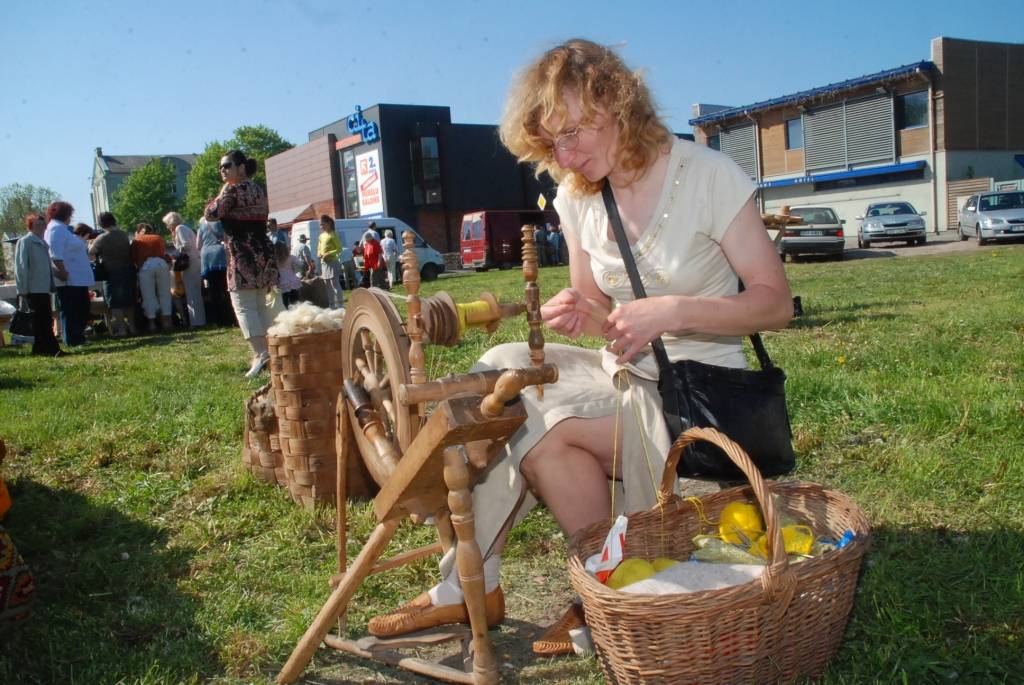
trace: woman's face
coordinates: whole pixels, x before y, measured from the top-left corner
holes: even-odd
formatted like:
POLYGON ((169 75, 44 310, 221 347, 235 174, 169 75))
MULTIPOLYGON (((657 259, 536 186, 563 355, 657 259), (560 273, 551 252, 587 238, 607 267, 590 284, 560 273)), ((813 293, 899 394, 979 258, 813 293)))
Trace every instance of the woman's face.
POLYGON ((555 118, 542 124, 542 135, 550 142, 554 159, 561 168, 575 171, 591 182, 599 181, 613 172, 616 162, 618 146, 617 127, 610 116, 602 110, 598 110, 592 121, 584 122, 579 97, 574 91, 564 90, 563 103, 566 108, 565 118, 555 118))
POLYGON ((245 173, 244 165, 238 165, 228 156, 223 156, 220 162, 219 168, 221 177, 223 181, 229 184, 235 184, 246 178, 245 173))

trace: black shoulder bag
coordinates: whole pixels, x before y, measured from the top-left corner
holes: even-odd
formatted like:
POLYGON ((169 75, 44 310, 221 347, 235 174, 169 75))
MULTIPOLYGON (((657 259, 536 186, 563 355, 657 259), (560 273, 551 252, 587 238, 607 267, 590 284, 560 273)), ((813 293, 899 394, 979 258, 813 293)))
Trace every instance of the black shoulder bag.
POLYGON ((188 254, 184 252, 180 252, 173 258, 172 270, 175 272, 183 272, 188 270, 190 266, 190 259, 188 254))
POLYGON ((9 326, 9 330, 12 335, 17 335, 25 337, 29 337, 35 334, 33 315, 29 307, 29 301, 27 297, 18 295, 18 306, 11 318, 9 326))
MULTIPOLYGON (((659 370, 658 389, 662 399, 664 418, 672 440, 692 426, 715 428, 742 446, 764 476, 787 474, 795 465, 790 423, 784 395, 785 373, 773 364, 758 333, 749 337, 761 367, 758 371, 725 367, 688 360, 671 363, 660 336, 651 342, 659 370)), ((717 446, 701 441, 687 447, 677 467, 678 475, 734 479, 743 478, 743 474, 717 446)), ((636 300, 647 296, 625 234, 610 185, 606 181, 601 193, 636 300)))

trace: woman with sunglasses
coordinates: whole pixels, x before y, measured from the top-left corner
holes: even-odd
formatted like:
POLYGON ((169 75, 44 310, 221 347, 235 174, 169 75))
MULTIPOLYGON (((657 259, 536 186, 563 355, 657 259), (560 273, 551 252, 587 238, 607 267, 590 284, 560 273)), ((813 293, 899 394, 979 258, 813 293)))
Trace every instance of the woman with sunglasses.
MULTIPOLYGON (((751 179, 725 155, 689 141, 678 140, 658 117, 646 84, 611 49, 585 40, 572 40, 545 53, 520 74, 509 95, 500 128, 502 141, 514 155, 555 179, 560 184, 555 202, 568 248, 571 284, 542 306, 542 316, 549 329, 573 339, 583 335, 603 338, 607 344, 600 350, 553 344, 545 346, 546 360, 559 366, 559 382, 546 388, 542 400, 533 392, 521 393, 529 419, 508 443, 505 454, 482 475, 473 490, 477 542, 483 552, 488 625, 499 622, 505 613, 498 572, 507 531, 542 499, 568 536, 612 514, 611 484, 623 489, 614 499, 618 513, 645 510, 656 504, 656 488, 670 443, 657 390, 658 369, 648 343, 661 336, 672 361, 686 358, 723 366, 746 367, 741 337, 759 330, 783 328, 792 316, 792 301, 783 268, 760 219, 751 179), (601 195, 602 186, 609 184, 648 297, 635 300, 601 195), (739 278, 747 287, 738 293, 739 278)), ((370 632, 383 637, 467 619, 452 552, 441 561, 443 581, 407 605, 370 621, 370 632)), ((534 646, 534 652, 551 655, 571 652, 568 630, 582 624, 582 612, 574 605, 534 646)), ((490 349, 472 370, 530 366, 528 345, 519 342, 490 349)))
POLYGON ((220 164, 220 174, 224 183, 217 197, 210 201, 205 210, 205 218, 209 221, 220 221, 226 238, 227 268, 226 283, 239 325, 252 350, 251 366, 245 375, 248 379, 257 376, 265 367, 269 359, 266 337, 266 332, 280 308, 277 298, 271 295, 280 278, 271 243, 266 232, 268 201, 264 189, 250 178, 257 170, 257 161, 247 158, 241 151, 231 150, 222 157, 220 164))

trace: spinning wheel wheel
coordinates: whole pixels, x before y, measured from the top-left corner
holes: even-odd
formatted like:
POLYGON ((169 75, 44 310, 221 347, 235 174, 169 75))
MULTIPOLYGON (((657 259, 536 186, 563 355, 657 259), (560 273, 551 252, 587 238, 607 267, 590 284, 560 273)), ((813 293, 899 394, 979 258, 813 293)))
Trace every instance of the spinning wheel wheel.
MULTIPOLYGON (((397 395, 399 387, 410 382, 409 339, 404 330, 398 310, 387 295, 377 289, 356 289, 350 299, 346 312, 346 324, 342 333, 342 369, 345 378, 350 379, 365 391, 379 416, 388 442, 400 453, 404 452, 415 437, 420 425, 420 419, 414 407, 406 406, 399 402, 397 395)), ((376 446, 362 431, 356 430, 353 435, 359 452, 353 458, 362 456, 368 470, 378 485, 384 485, 391 471, 390 466, 380 459, 376 446)), ((349 403, 347 409, 353 426, 358 425, 354 407, 349 403)))

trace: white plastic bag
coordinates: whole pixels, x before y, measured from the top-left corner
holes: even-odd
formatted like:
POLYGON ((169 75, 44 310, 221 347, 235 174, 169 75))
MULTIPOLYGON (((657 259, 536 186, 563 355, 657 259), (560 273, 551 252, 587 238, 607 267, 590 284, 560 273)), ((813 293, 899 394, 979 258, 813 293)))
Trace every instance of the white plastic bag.
POLYGON ((585 569, 596 577, 601 583, 605 583, 611 574, 623 559, 623 553, 628 520, 625 515, 620 515, 613 524, 605 540, 601 553, 593 555, 585 561, 585 569))

